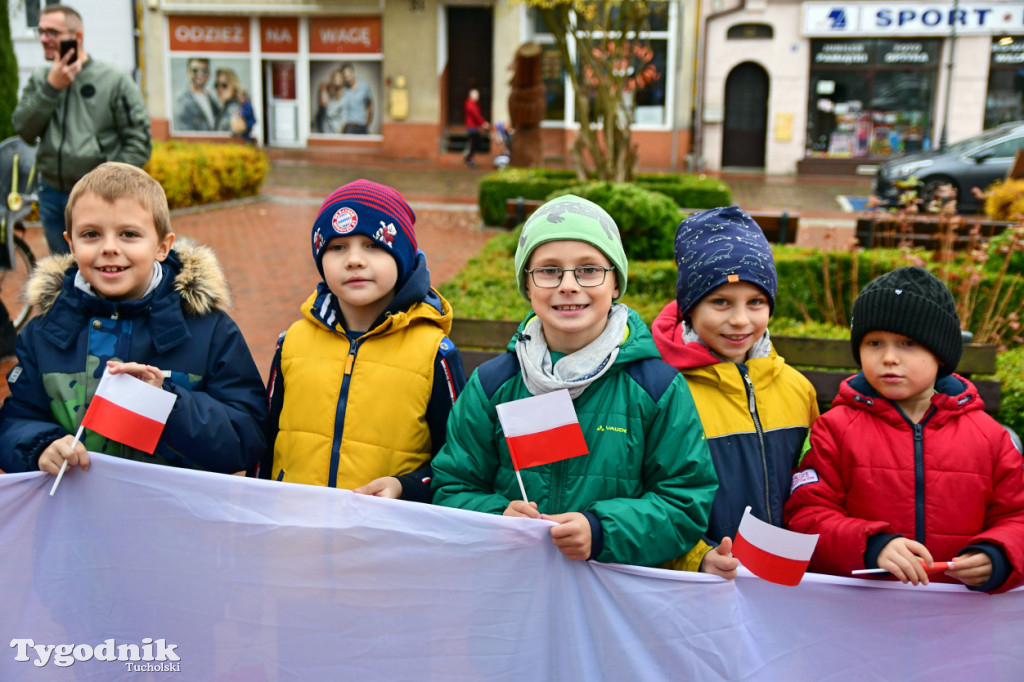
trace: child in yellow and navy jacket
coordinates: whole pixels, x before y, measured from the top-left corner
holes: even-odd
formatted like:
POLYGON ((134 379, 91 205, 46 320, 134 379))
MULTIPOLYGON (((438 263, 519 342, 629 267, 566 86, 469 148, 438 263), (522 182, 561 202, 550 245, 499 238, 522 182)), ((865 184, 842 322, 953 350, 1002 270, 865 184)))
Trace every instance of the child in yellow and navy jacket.
POLYGON ((737 206, 710 209, 687 217, 678 227, 674 244, 678 274, 676 301, 667 305, 655 320, 651 331, 664 360, 685 374, 705 431, 719 481, 704 542, 671 565, 675 568, 704 571, 732 577, 737 563, 728 552, 747 504, 757 518, 781 527, 793 469, 799 462, 810 427, 819 414, 815 390, 808 380, 785 362, 772 346, 767 328, 777 293, 777 277, 770 245, 753 219, 737 206), (707 553, 711 545, 719 545, 715 553, 707 553))
POLYGON ((350 489, 363 494, 430 502, 431 459, 445 442, 448 413, 466 381, 460 353, 447 336, 452 324, 452 307, 432 288, 424 254, 417 249, 413 211, 396 190, 367 180, 357 180, 336 190, 326 199, 312 228, 312 254, 323 279, 302 306, 303 317, 280 337, 268 384, 270 415, 267 427, 269 450, 254 472, 262 478, 350 489))

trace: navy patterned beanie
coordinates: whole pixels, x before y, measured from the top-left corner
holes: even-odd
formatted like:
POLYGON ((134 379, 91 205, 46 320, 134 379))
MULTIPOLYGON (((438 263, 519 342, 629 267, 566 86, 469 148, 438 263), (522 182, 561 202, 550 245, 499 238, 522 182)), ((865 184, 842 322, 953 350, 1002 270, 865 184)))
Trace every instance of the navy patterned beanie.
POLYGON ((396 260, 399 286, 404 283, 414 267, 417 250, 417 243, 414 230, 415 214, 399 192, 390 187, 366 180, 360 179, 338 188, 323 203, 311 230, 312 254, 319 272, 323 276, 322 259, 326 246, 333 238, 361 234, 375 241, 396 260))
POLYGON ((714 289, 726 283, 742 281, 756 285, 767 294, 770 310, 773 315, 777 290, 777 277, 771 248, 761 229, 749 215, 737 206, 712 209, 693 214, 682 221, 677 229, 675 240, 675 259, 678 270, 676 297, 680 311, 686 318, 697 304, 714 289))

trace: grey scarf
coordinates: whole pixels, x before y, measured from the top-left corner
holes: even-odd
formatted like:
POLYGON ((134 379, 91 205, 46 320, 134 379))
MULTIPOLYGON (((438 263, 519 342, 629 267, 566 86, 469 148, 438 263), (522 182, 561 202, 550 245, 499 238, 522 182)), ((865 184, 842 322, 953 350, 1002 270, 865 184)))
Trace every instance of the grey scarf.
POLYGON ((607 372, 613 365, 626 332, 628 308, 621 304, 614 304, 611 308, 606 326, 601 335, 585 347, 562 358, 557 365, 553 365, 539 317, 534 317, 528 322, 517 340, 515 348, 522 370, 524 382, 531 395, 539 395, 566 388, 574 400, 591 384, 607 372))

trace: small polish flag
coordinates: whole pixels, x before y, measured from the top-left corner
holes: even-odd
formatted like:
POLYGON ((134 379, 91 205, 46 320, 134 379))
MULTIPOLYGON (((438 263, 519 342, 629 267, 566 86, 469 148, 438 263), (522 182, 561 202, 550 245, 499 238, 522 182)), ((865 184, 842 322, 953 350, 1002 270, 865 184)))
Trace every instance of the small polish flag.
POLYGON ((496 409, 510 452, 524 500, 528 500, 519 474, 520 469, 547 464, 570 458, 587 454, 588 450, 568 390, 563 389, 549 393, 501 404, 496 409))
POLYGON ((819 536, 793 532, 772 525, 758 519, 751 514, 749 505, 745 510, 734 541, 732 551, 734 556, 749 570, 762 579, 782 585, 795 586, 799 584, 806 570, 816 545, 819 536))
POLYGON ((150 454, 154 451, 177 396, 127 374, 110 375, 106 369, 83 419, 82 426, 113 440, 150 454))

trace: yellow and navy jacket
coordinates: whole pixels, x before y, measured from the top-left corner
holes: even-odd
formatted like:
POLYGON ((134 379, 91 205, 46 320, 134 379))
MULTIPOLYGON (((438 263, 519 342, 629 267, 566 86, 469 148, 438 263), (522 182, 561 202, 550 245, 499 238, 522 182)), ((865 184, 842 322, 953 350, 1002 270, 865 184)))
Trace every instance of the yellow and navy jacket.
POLYGON ((751 506, 751 513, 759 519, 781 527, 783 523, 783 508, 789 494, 792 473, 799 463, 811 425, 819 414, 815 391, 810 382, 772 349, 767 356, 750 359, 745 363, 722 362, 701 342, 684 343, 682 339, 682 321, 677 304, 672 301, 657 317, 651 330, 663 359, 685 375, 698 410, 718 477, 719 486, 712 508, 706 537, 717 544, 725 535, 733 539, 746 506, 751 506))
POLYGON ((403 499, 430 500, 431 459, 444 443, 448 413, 466 381, 460 353, 449 338, 453 309, 430 285, 424 256, 419 254, 412 273, 387 310, 368 332, 347 331, 335 297, 323 281, 302 306, 303 315, 279 340, 268 383, 269 415, 267 426, 268 452, 257 468, 258 477, 291 482, 352 489, 384 476, 397 476, 402 483, 403 499))

